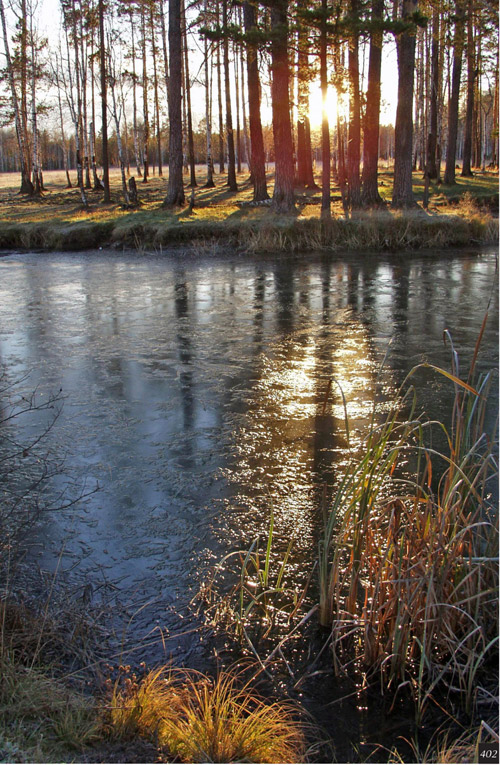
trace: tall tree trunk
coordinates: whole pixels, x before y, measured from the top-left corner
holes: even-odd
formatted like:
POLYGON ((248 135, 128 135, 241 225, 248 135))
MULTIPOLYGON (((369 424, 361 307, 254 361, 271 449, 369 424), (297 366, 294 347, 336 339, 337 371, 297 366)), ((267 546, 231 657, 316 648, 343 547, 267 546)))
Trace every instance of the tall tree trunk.
POLYGON ((152 46, 153 75, 154 81, 154 102, 155 112, 156 134, 157 151, 158 173, 160 177, 163 175, 162 162, 161 128, 160 119, 158 82, 157 61, 157 51, 155 31, 154 5, 151 1, 150 10, 151 40, 152 46))
POLYGON ((482 145, 481 109, 480 106, 481 99, 480 82, 482 71, 481 42, 481 26, 477 27, 477 40, 476 44, 477 56, 477 69, 478 75, 476 79, 475 89, 474 110, 473 141, 473 168, 480 168, 481 163, 482 145))
POLYGON ((240 117, 240 80, 238 66, 238 51, 237 46, 233 43, 233 66, 235 79, 236 115, 236 155, 237 171, 240 175, 242 171, 241 158, 241 140, 240 117))
MULTIPOLYGON (((265 165, 265 158, 263 136, 260 111, 260 84, 257 54, 257 46, 247 41, 246 47, 247 53, 247 76, 251 154, 251 173, 254 190, 253 201, 262 201, 268 199, 265 165)), ((243 7, 245 30, 247 34, 256 28, 256 12, 254 6, 246 0, 243 7)))
POLYGON ((349 216, 349 208, 347 196, 347 182, 346 167, 345 144, 344 136, 345 130, 345 126, 341 123, 339 114, 337 112, 337 133, 338 155, 338 180, 344 213, 347 219, 349 216))
MULTIPOLYGON (((116 83, 115 68, 112 63, 111 48, 110 41, 108 41, 109 59, 109 70, 111 75, 110 82, 110 86, 112 106, 112 113, 115 125, 117 143, 118 157, 120 166, 122 186, 122 190, 126 206, 130 206, 130 199, 127 186, 125 167, 125 161, 121 135, 121 128, 116 95, 116 83)), ((104 0, 99 0, 100 3, 104 0)))
POLYGON ((187 117, 187 145, 190 170, 190 181, 189 185, 192 189, 197 186, 195 166, 194 143, 192 121, 191 96, 189 68, 189 61, 187 45, 187 28, 185 10, 185 2, 182 0, 181 12, 182 16, 181 20, 183 31, 184 67, 185 73, 185 86, 187 117))
MULTIPOLYGON (((398 62, 398 94, 395 129, 394 183, 392 203, 392 208, 410 208, 416 206, 412 188, 412 159, 413 121, 412 117, 413 105, 415 54, 415 31, 410 28, 400 35, 397 46, 398 62)), ((403 6, 402 19, 409 24, 418 6, 418 0, 403 0, 403 6)))
POLYGON ((463 164, 461 173, 462 177, 472 177, 473 174, 471 168, 472 146, 473 119, 474 109, 474 96, 476 72, 475 60, 474 37, 473 3, 469 0, 468 7, 467 30, 467 87, 466 108, 464 134, 463 164))
POLYGON ((82 104, 82 86, 80 60, 80 45, 78 33, 76 3, 72 0, 72 26, 74 49, 75 79, 77 98, 77 106, 75 124, 75 141, 77 173, 78 184, 83 205, 86 207, 88 203, 87 197, 85 192, 84 173, 84 160, 82 155, 83 143, 82 139, 83 133, 82 104))
POLYGON ((364 125, 362 188, 362 205, 370 207, 377 207, 385 204, 378 191, 378 168, 380 119, 382 42, 383 36, 382 27, 384 4, 384 0, 373 0, 371 20, 373 25, 370 40, 368 82, 364 125))
POLYGON ((123 115, 124 123, 124 158, 126 169, 127 177, 130 177, 130 164, 129 141, 129 130, 127 116, 126 105, 126 101, 123 88, 123 78, 121 78, 120 83, 120 107, 123 115))
MULTIPOLYGON (((218 111, 219 131, 218 142, 219 164, 219 173, 222 174, 225 168, 224 155, 224 132, 223 115, 222 94, 221 71, 221 55, 220 57, 221 44, 217 43, 216 60, 217 78, 218 100, 218 111)), ((217 14, 216 23, 219 24, 219 19, 218 4, 217 6, 217 14)))
MULTIPOLYGON (((298 109, 297 122, 297 185, 311 188, 317 188, 314 178, 313 170, 309 112, 309 82, 310 70, 308 53, 310 46, 309 28, 303 23, 299 23, 298 33, 297 76, 298 83, 297 94, 297 105, 298 109)), ((300 0, 297 4, 298 10, 307 8, 307 0, 300 0)))
MULTIPOLYGON (((30 176, 32 171, 32 150, 29 129, 28 106, 28 32, 27 23, 28 13, 26 0, 21 0, 21 14, 18 25, 19 30, 20 86, 20 91, 21 123, 24 143, 27 149, 27 155, 26 159, 30 176)), ((32 8, 31 13, 34 13, 32 8)))
MULTIPOLYGON (((360 111, 361 107, 359 81, 359 33, 354 28, 349 35, 348 58, 349 92, 349 131, 347 151, 347 176, 349 204, 352 209, 360 206, 361 202, 360 167, 361 143, 361 120, 360 111)), ((350 0, 350 8, 351 22, 354 23, 359 19, 360 11, 358 0, 350 0)))
POLYGON ((169 148, 169 174, 167 194, 163 203, 163 207, 174 207, 184 204, 185 198, 183 185, 182 120, 181 95, 182 66, 181 25, 181 0, 169 0, 169 28, 168 32, 169 44, 170 72, 169 107, 169 123, 170 127, 169 148))
MULTIPOLYGON (((245 56, 244 54, 245 48, 243 44, 239 46, 239 58, 241 78, 242 117, 243 123, 243 141, 244 153, 241 160, 246 162, 248 167, 250 166, 249 157, 250 157, 250 153, 246 107, 245 71, 244 60, 245 56)), ((239 22, 242 29, 243 29, 243 12, 240 7, 240 15, 239 22)))
POLYGON ((462 62, 464 42, 464 31, 465 19, 464 8, 462 0, 456 0, 456 15, 453 54, 453 59, 451 93, 449 101, 448 116, 448 137, 446 159, 446 164, 444 176, 444 183, 450 185, 456 183, 455 172, 456 154, 458 130, 458 116, 462 62))
POLYGON ((90 175, 90 157, 88 127, 87 100, 87 77, 88 55, 86 36, 84 30, 84 14, 82 9, 79 17, 80 31, 80 44, 81 48, 80 63, 82 98, 82 144, 84 155, 83 161, 84 165, 85 181, 85 185, 86 189, 91 189, 92 185, 90 175))
POLYGON ((425 160, 424 159, 425 144, 424 131, 425 123, 424 110, 425 69, 424 65, 425 61, 424 44, 424 29, 417 29, 417 41, 418 61, 416 69, 417 80, 416 89, 415 120, 415 128, 414 157, 413 166, 415 170, 424 171, 425 160))
POLYGON ((142 0, 141 5, 141 23, 142 45, 142 77, 143 99, 143 118, 144 122, 143 131, 143 183, 148 182, 149 174, 149 142, 150 130, 148 104, 148 86, 147 63, 146 33, 145 4, 146 0, 142 0))
POLYGON ((230 85, 229 58, 229 44, 227 32, 228 26, 228 0, 223 0, 222 4, 224 37, 223 42, 224 73, 225 89, 226 119, 226 127, 228 154, 228 177, 227 184, 232 192, 238 190, 236 179, 235 152, 234 139, 232 121, 232 115, 230 85))
POLYGON ((271 60, 272 82, 271 88, 275 165, 275 183, 273 197, 273 207, 277 213, 290 213, 295 209, 294 192, 294 174, 293 147, 289 103, 289 70, 288 47, 288 0, 275 0, 271 8, 271 27, 273 34, 271 45, 271 60))
POLYGON ((430 91, 430 103, 429 132, 427 144, 426 173, 429 179, 439 179, 439 170, 437 164, 438 124, 438 105, 440 73, 439 66, 439 42, 440 26, 439 9, 433 8, 432 25, 431 62, 430 91))
POLYGON ((167 41, 164 7, 164 0, 159 0, 160 14, 160 20, 162 40, 163 53, 164 67, 165 78, 167 97, 168 102, 169 86, 169 66, 168 62, 167 41))
POLYGON ((91 43, 90 66, 91 100, 91 122, 89 126, 90 154, 93 179, 93 190, 100 190, 103 188, 103 184, 98 176, 97 169, 97 165, 95 149, 96 143, 95 120, 96 122, 95 99, 95 88, 94 55, 95 51, 94 44, 94 33, 95 27, 92 23, 91 30, 91 43))
MULTIPOLYGON (((209 49, 207 36, 204 37, 204 58, 205 80, 205 105, 206 127, 206 156, 207 178, 205 188, 213 188, 215 185, 213 178, 212 136, 212 57, 209 58, 209 49)), ((208 0, 204 0, 204 16, 205 26, 208 22, 208 0)))
POLYGON ((131 27, 131 45, 132 67, 132 87, 133 109, 133 139, 136 170, 138 177, 142 177, 142 171, 138 135, 137 112, 137 76, 136 72, 135 39, 134 34, 135 24, 133 18, 132 11, 130 15, 131 27))
MULTIPOLYGON (((67 187, 68 189, 72 188, 71 179, 69 173, 69 169, 68 148, 65 135, 61 93, 61 88, 59 80, 59 73, 54 70, 58 101, 58 107, 60 123, 62 147, 63 153, 63 163, 67 181, 67 187)), ((62 66, 62 55, 61 57, 61 68, 62 66)), ((56 68, 58 65, 56 59, 56 68)))
POLYGON ((330 164, 330 133, 327 107, 328 85, 327 58, 327 15, 328 11, 327 0, 322 0, 322 13, 320 33, 320 81, 322 97, 322 186, 321 219, 331 219, 331 201, 330 178, 331 169, 330 164))
POLYGON ((33 185, 30 178, 30 170, 28 158, 29 152, 29 148, 26 144, 25 137, 23 131, 20 108, 15 85, 14 74, 10 52, 3 0, 0 0, 0 13, 3 32, 4 44, 4 50, 7 66, 7 73, 11 94, 15 123, 16 133, 19 150, 19 156, 21 168, 21 184, 20 193, 33 195, 33 185))
POLYGON ((43 184, 40 161, 39 140, 36 101, 36 81, 37 61, 33 23, 33 12, 31 9, 30 16, 30 34, 31 56, 31 105, 32 119, 31 123, 33 140, 32 149, 33 147, 32 170, 32 181, 34 189, 33 194, 38 197, 42 196, 43 184))
POLYGON ((107 89, 106 66, 105 33, 104 35, 104 0, 98 0, 100 46, 100 69, 101 91, 102 138, 102 161, 103 171, 104 203, 110 203, 109 163, 108 136, 107 127, 107 89))

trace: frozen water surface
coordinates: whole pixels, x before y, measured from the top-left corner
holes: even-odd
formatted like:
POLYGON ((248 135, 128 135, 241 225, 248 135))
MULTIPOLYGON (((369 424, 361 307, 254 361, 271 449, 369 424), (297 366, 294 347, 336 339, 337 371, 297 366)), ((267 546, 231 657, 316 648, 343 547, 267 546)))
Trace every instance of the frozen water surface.
MULTIPOLYGON (((92 583, 95 591, 106 582, 115 585, 131 612, 148 603, 133 620, 134 635, 144 636, 159 623, 174 635, 196 621, 187 607, 207 567, 266 531, 271 500, 275 510, 278 545, 296 536, 294 563, 303 574, 314 553, 321 485, 333 479, 346 451, 342 399, 335 383, 325 404, 328 381, 333 378, 342 387, 354 425, 354 440, 366 425, 374 395, 382 403, 414 364, 425 359, 449 369, 450 349, 443 344, 443 329, 450 330, 465 370, 490 299, 490 315, 480 359, 484 369, 496 366, 498 354, 496 268, 494 251, 449 254, 356 256, 328 260, 311 257, 289 260, 193 259, 131 253, 13 254, 0 260, 0 362, 9 379, 41 397, 62 388, 64 406, 44 445, 65 459, 64 476, 55 477, 50 490, 56 493, 69 475, 77 485, 101 489, 70 510, 45 516, 37 528, 35 554, 44 568, 52 570, 62 548, 61 566, 92 583), (378 369, 392 337, 384 373, 378 369)), ((420 377, 420 397, 429 415, 441 415, 450 402, 451 386, 427 372, 420 377)), ((11 426, 35 432, 48 417, 48 412, 11 426)), ((188 642, 172 640, 166 650, 186 656, 188 642)))

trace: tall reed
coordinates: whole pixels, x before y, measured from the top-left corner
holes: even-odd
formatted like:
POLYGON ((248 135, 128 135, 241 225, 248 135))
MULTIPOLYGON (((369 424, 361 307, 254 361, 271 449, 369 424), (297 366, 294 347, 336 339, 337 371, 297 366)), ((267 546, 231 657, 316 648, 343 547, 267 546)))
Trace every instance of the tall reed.
POLYGON ((320 624, 332 629, 334 664, 340 670, 354 654, 368 668, 380 670, 388 684, 406 684, 414 686, 418 717, 422 715, 433 690, 445 680, 449 689, 460 691, 465 707, 470 713, 477 690, 478 672, 497 640, 496 625, 498 582, 498 516, 490 503, 491 480, 497 472, 495 437, 484 432, 485 414, 491 375, 475 373, 480 335, 466 381, 459 378, 458 357, 452 344, 452 372, 432 367, 454 385, 455 393, 449 423, 426 420, 423 414, 417 415, 417 396, 411 381, 417 369, 431 365, 421 364, 410 371, 383 424, 372 424, 359 459, 350 459, 326 518, 319 548, 320 624), (411 468, 411 478, 400 478, 402 461, 411 468), (444 440, 444 449, 436 446, 444 440))

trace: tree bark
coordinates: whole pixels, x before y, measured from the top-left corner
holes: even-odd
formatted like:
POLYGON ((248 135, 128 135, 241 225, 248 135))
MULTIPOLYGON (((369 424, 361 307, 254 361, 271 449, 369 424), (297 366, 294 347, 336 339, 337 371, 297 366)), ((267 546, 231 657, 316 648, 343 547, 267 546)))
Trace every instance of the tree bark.
POLYGON ((31 124, 33 140, 32 145, 33 156, 32 157, 32 171, 33 195, 37 197, 42 196, 43 182, 40 159, 38 124, 36 102, 36 80, 37 62, 33 24, 33 12, 31 9, 30 18, 30 35, 31 57, 31 105, 32 119, 31 124))
POLYGON ((28 12, 26 0, 21 0, 21 14, 18 25, 19 29, 20 86, 21 127, 23 135, 23 139, 27 152, 26 160, 28 168, 28 172, 31 177, 32 169, 32 154, 29 130, 28 107, 28 35, 27 20, 28 12))
MULTIPOLYGON (((219 131, 218 142, 219 164, 219 173, 221 174, 225 171, 224 150, 224 132, 223 115, 222 94, 221 71, 221 61, 220 50, 221 46, 219 42, 217 45, 217 63, 216 61, 217 77, 218 103, 218 111, 219 131)), ((217 11, 217 25, 219 20, 217 11)))
POLYGON ((163 176, 162 161, 161 127, 160 122, 159 95, 158 81, 157 60, 157 48, 155 36, 155 28, 154 3, 151 3, 150 8, 151 41, 152 45, 153 76, 154 86, 154 102, 155 112, 156 134, 158 173, 159 177, 163 176))
MULTIPOLYGON (((412 157, 413 123, 412 113, 413 109, 415 52, 415 31, 410 29, 400 34, 397 46, 398 62, 398 93, 395 134, 394 182, 392 204, 392 208, 411 208, 416 206, 412 188, 412 157)), ((402 19, 409 23, 413 15, 417 11, 418 0, 403 0, 403 8, 402 19)))
POLYGON ((382 26, 383 20, 384 0, 374 0, 372 7, 372 14, 371 18, 373 27, 370 38, 368 83, 364 124, 362 187, 362 205, 369 207, 375 207, 384 206, 384 202, 378 191, 378 168, 380 121, 381 80, 382 43, 383 35, 382 26))
POLYGON ((469 0, 468 8, 467 29, 467 90, 464 135, 463 162, 461 177, 472 177, 473 174, 471 168, 472 146, 473 119, 474 109, 474 96, 476 72, 474 42, 473 3, 469 0))
POLYGON ((437 163, 438 123, 439 67, 439 34, 440 27, 439 10, 435 7, 433 11, 432 26, 431 61, 430 92, 430 100, 429 133, 427 143, 426 174, 429 179, 439 179, 440 172, 437 163))
MULTIPOLYGON (((358 208, 361 204, 360 164, 361 146, 361 122, 360 111, 361 107, 359 81, 359 32, 355 28, 349 34, 348 59, 349 99, 349 127, 347 151, 347 176, 349 207, 358 208)), ((360 15, 359 0, 350 0, 351 23, 356 23, 360 15)))
POLYGON ((88 127, 87 102, 87 78, 88 56, 84 26, 84 13, 81 0, 80 1, 80 7, 79 22, 80 32, 79 36, 80 48, 80 63, 81 85, 82 96, 81 100, 82 112, 82 139, 81 143, 83 150, 83 168, 85 175, 85 189, 91 189, 92 185, 90 175, 90 157, 88 127))
POLYGON ((110 203, 109 162, 107 120, 107 93, 106 70, 106 57, 104 27, 104 0, 99 0, 98 6, 99 20, 100 46, 100 69, 101 91, 102 129, 102 158, 103 174, 104 196, 104 203, 110 203))
POLYGON ((330 178, 331 171, 330 162, 330 137, 329 122, 327 108, 328 84, 327 59, 327 0, 322 0, 322 12, 320 32, 320 81, 322 97, 322 187, 321 210, 321 218, 327 220, 331 218, 331 201, 330 178))
POLYGON ((187 116, 187 141, 188 157, 190 169, 190 181, 189 185, 192 189, 197 186, 195 167, 194 145, 192 121, 191 96, 189 72, 189 60, 187 48, 187 28, 185 10, 185 2, 182 0, 181 9, 181 20, 183 32, 184 65, 185 79, 185 89, 187 116))
POLYGON ((170 65, 169 114, 170 133, 169 146, 169 174, 167 194, 163 203, 163 207, 173 207, 183 205, 185 200, 182 172, 183 168, 181 94, 182 66, 181 31, 181 0, 169 0, 169 28, 168 32, 170 65))
POLYGON ((240 116, 240 80, 238 68, 238 55, 237 46, 233 44, 233 63, 235 82, 236 131, 236 165, 238 174, 241 174, 242 170, 241 157, 241 139, 240 116))
POLYGON ((224 33, 223 44, 223 48, 225 92, 226 118, 226 127, 228 154, 228 177, 227 184, 232 192, 238 190, 236 178, 235 152, 231 102, 229 64, 229 43, 227 34, 228 22, 228 0, 223 0, 222 8, 223 16, 223 27, 224 33))
MULTIPOLYGON (((247 52, 247 77, 249 112, 249 119, 251 154, 251 173, 254 190, 253 201, 262 201, 268 199, 265 165, 265 158, 263 136, 260 109, 260 83, 256 45, 247 42, 246 46, 247 52)), ((256 16, 255 7, 246 0, 243 6, 245 30, 248 36, 256 27, 256 16)))
POLYGON ((30 171, 28 159, 29 152, 29 148, 26 144, 23 132, 19 103, 17 95, 12 64, 4 9, 3 0, 0 0, 0 13, 2 25, 4 42, 4 49, 7 66, 7 72, 11 94, 19 152, 19 156, 21 167, 21 186, 20 193, 31 195, 33 194, 33 186, 30 177, 30 171))
POLYGON ((131 32, 131 45, 132 67, 132 86, 133 108, 133 139, 136 168, 138 177, 142 177, 142 171, 138 137, 137 114, 137 79, 135 58, 135 46, 134 29, 135 27, 132 12, 130 12, 131 32))
POLYGON ((456 0, 456 15, 453 54, 452 79, 451 94, 449 101, 448 116, 448 136, 445 173, 443 179, 445 184, 450 185, 456 183, 456 175, 455 171, 457 140, 458 132, 458 116, 462 62, 463 49, 464 45, 464 27, 465 21, 464 8, 461 0, 456 0))
MULTIPOLYGON (((247 116, 246 108, 245 85, 245 47, 243 44, 239 46, 239 61, 241 77, 242 118, 243 146, 244 151, 243 152, 242 161, 246 162, 248 168, 250 168, 250 153, 247 116)), ((240 8, 239 15, 240 13, 239 22, 242 29, 244 27, 243 18, 243 12, 240 8)))
POLYGON ((87 208, 88 202, 85 191, 84 176, 84 161, 82 155, 82 151, 83 143, 82 138, 83 134, 82 115, 82 97, 81 78, 80 55, 80 47, 77 23, 77 12, 74 0, 72 0, 71 8, 72 14, 72 26, 74 50, 75 77, 75 81, 77 97, 77 108, 75 118, 75 143, 78 184, 83 205, 87 208))
MULTIPOLYGON (((215 185, 213 178, 212 136, 212 59, 209 60, 208 38, 205 35, 204 42, 204 58, 205 80, 205 105, 206 127, 206 156, 207 178, 205 188, 213 188, 215 185)), ((204 0, 204 5, 205 25, 207 25, 208 17, 208 0, 204 0)))
POLYGON ((144 122, 143 131, 143 183, 147 183, 149 176, 149 144, 150 130, 148 104, 148 86, 147 63, 146 38, 145 0, 142 0, 141 5, 142 61, 142 76, 143 98, 143 118, 144 122))
MULTIPOLYGON (((298 47, 297 68, 297 78, 298 82, 297 97, 298 116, 297 121, 297 185, 310 188, 317 188, 314 178, 313 169, 309 113, 309 83, 310 71, 308 51, 310 47, 309 28, 303 23, 299 23, 297 43, 298 47)), ((306 0, 299 0, 297 6, 299 10, 308 8, 306 0)))
POLYGON ((294 192, 294 175, 293 148, 289 104, 289 71, 288 48, 288 0, 274 0, 271 10, 271 27, 273 34, 271 45, 271 60, 272 82, 271 88, 275 165, 275 183, 273 197, 273 207, 277 213, 290 213, 295 209, 294 192))

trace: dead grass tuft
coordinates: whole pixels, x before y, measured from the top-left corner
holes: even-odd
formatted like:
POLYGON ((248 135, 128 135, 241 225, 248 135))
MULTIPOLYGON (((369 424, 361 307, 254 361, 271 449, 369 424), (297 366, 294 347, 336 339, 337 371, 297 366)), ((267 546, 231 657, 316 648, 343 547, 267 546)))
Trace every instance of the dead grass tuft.
POLYGON ((128 682, 122 690, 114 690, 111 705, 111 718, 113 729, 121 736, 142 735, 154 740, 167 754, 184 762, 258 762, 262 763, 303 762, 305 754, 304 739, 301 727, 295 718, 297 710, 287 703, 265 703, 247 684, 242 686, 237 675, 222 671, 215 681, 200 673, 162 667, 149 673, 139 682, 128 682))

